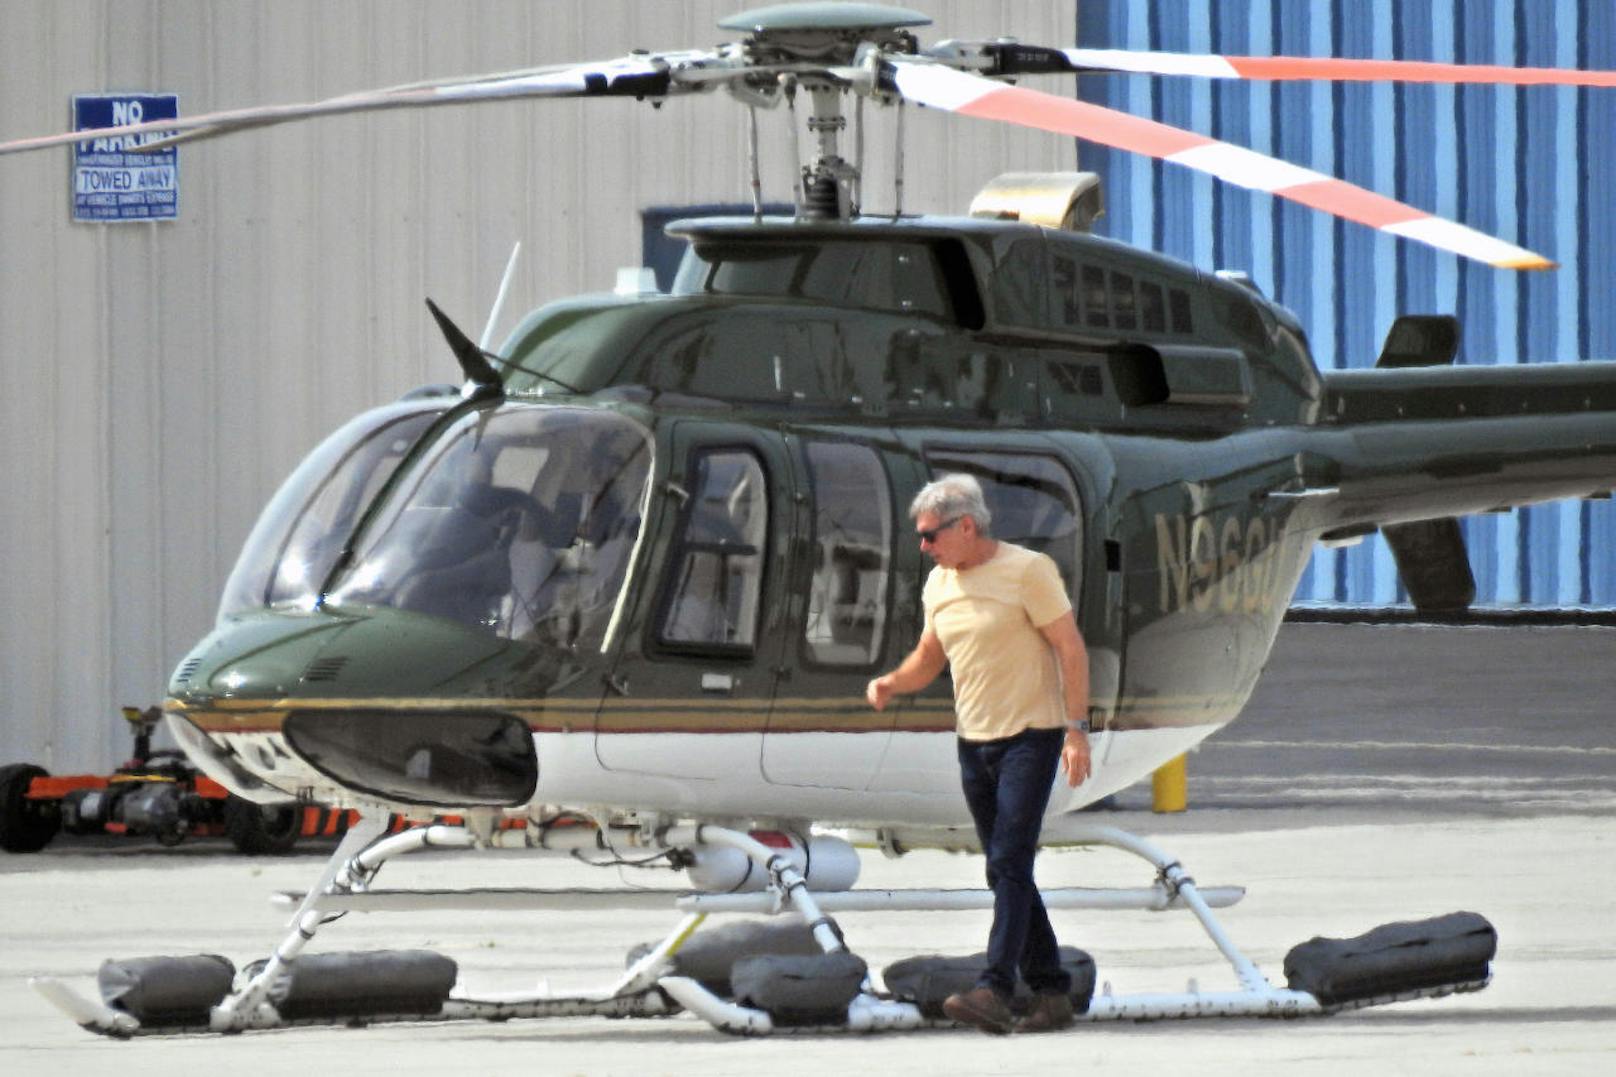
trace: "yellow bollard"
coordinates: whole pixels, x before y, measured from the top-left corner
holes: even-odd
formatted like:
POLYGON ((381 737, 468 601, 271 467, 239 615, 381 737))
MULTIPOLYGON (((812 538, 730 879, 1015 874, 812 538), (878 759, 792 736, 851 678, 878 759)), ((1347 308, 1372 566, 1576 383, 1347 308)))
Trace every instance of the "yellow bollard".
POLYGON ((1155 813, 1173 813, 1186 811, 1187 805, 1187 755, 1180 755, 1157 769, 1152 776, 1153 801, 1152 808, 1155 813))

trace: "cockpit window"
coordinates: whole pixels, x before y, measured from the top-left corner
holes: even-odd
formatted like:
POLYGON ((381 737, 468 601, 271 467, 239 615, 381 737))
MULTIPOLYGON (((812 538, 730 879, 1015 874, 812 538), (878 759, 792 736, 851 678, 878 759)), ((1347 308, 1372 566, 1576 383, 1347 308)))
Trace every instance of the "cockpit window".
POLYGON ((470 413, 445 430, 393 489, 366 529, 352 562, 326 600, 333 606, 389 606, 451 619, 506 638, 549 642, 568 648, 594 648, 603 644, 638 533, 652 457, 650 436, 640 425, 620 416, 591 410, 506 404, 495 410, 470 413))
POLYGON ((219 612, 220 619, 262 607, 312 608, 344 545, 368 505, 421 435, 448 408, 446 402, 421 400, 398 403, 363 413, 335 432, 301 463, 267 506, 250 535, 226 585, 219 612))

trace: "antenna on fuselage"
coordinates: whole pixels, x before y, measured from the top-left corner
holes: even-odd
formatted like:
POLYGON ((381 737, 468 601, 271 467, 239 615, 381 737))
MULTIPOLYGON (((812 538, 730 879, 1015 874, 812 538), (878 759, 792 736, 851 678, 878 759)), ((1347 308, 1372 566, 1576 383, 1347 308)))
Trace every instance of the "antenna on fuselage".
POLYGON ((510 285, 517 263, 522 243, 518 240, 514 245, 478 346, 485 353, 489 351, 492 341, 492 337, 510 285))

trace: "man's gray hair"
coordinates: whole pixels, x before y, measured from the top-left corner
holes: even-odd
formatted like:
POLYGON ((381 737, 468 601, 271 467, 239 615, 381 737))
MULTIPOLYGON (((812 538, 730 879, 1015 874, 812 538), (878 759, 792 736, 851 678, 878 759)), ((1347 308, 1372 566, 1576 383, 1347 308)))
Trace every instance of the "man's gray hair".
POLYGON ((911 518, 918 518, 921 514, 931 513, 943 520, 955 517, 969 516, 975 521, 979 532, 986 534, 991 522, 991 514, 986 505, 980 484, 974 476, 962 473, 946 474, 923 487, 914 498, 909 511, 911 518))

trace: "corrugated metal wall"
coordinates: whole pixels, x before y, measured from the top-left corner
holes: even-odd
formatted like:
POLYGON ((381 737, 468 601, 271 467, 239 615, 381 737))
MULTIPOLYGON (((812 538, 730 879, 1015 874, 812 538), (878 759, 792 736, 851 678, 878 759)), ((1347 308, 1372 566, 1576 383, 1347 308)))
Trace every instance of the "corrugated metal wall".
MULTIPOLYGON (((1403 312, 1457 312, 1465 329, 1460 362, 1513 364, 1616 357, 1616 207, 1609 190, 1616 163, 1616 90, 1194 82, 1187 80, 1084 77, 1079 93, 1088 99, 1185 126, 1359 183, 1527 246, 1561 263, 1558 271, 1533 275, 1493 270, 1173 168, 1083 146, 1083 166, 1105 174, 1110 210, 1100 229, 1130 242, 1153 246, 1206 268, 1241 268, 1303 319, 1322 368, 1371 366, 1393 318, 1403 312)), ((1085 45, 1253 55, 1285 54, 1413 59, 1543 66, 1616 67, 1616 6, 1606 0, 1088 0, 1079 11, 1078 35, 1085 45)), ((1616 511, 1605 501, 1556 504, 1468 520, 1465 525, 1481 603, 1616 606, 1616 511)), ((1389 550, 1378 537, 1354 549, 1318 553, 1297 594, 1300 600, 1383 604, 1403 599, 1389 550)))
MULTIPOLYGON (((333 119, 181 148, 180 220, 171 224, 71 225, 66 153, 0 159, 0 689, 0 762, 36 761, 58 771, 106 767, 129 752, 115 705, 158 700, 172 665, 210 625, 221 584, 258 510, 299 457, 350 415, 425 382, 448 380, 454 366, 420 304, 429 293, 473 330, 481 325, 513 240, 526 248, 504 323, 550 297, 611 286, 615 267, 638 263, 642 206, 745 199, 744 113, 721 97, 669 101, 660 111, 632 102, 513 104, 333 119)), ((179 93, 182 113, 250 103, 304 100, 426 77, 622 55, 634 47, 699 47, 727 39, 716 20, 757 3, 605 0, 0 0, 0 139, 64 129, 73 93, 142 90, 179 93)), ((938 116, 910 115, 906 208, 960 212, 980 184, 1001 170, 1072 168, 1071 141, 938 116)), ((1028 41, 1069 42, 1075 18, 1074 0, 906 0, 938 20, 928 39, 1016 34, 1028 41)), ((786 199, 793 168, 783 121, 763 116, 767 197, 786 199)), ((890 168, 871 167, 868 202, 890 207, 890 168)), ((872 117, 871 151, 892 141, 891 117, 872 117)))

